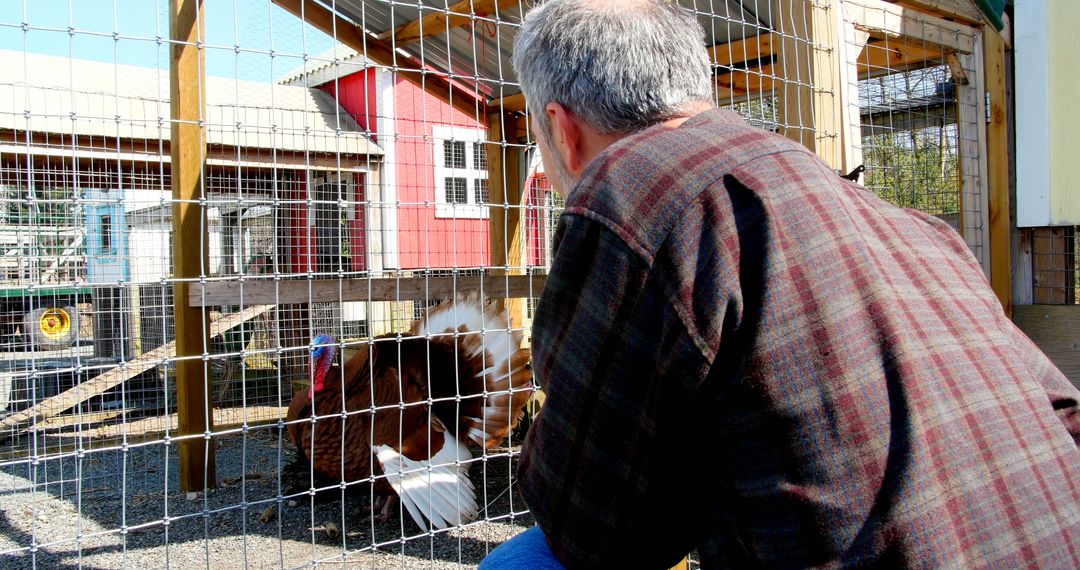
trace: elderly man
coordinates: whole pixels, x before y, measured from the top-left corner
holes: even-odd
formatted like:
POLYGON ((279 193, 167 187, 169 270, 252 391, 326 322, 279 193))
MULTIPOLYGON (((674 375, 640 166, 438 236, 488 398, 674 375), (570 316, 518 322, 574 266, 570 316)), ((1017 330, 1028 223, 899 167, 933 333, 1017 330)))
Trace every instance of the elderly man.
POLYGON ((948 225, 933 217, 896 208, 838 175, 805 148, 777 135, 748 127, 735 114, 713 109, 703 32, 693 15, 663 0, 550 0, 530 11, 516 39, 514 63, 530 108, 546 172, 566 198, 550 273, 533 327, 533 371, 548 398, 524 445, 518 474, 521 493, 539 525, 492 552, 484 567, 663 568, 696 548, 703 567, 816 566, 1080 568, 1080 393, 1006 317, 966 245, 948 225))

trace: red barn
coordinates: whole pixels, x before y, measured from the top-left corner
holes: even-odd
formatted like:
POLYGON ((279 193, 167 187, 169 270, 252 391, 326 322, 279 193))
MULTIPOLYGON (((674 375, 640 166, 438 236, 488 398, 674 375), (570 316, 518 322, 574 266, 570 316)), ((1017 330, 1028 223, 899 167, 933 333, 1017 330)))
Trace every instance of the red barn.
MULTIPOLYGON (((492 149, 481 117, 464 113, 386 69, 367 61, 348 48, 338 47, 287 76, 283 83, 317 87, 334 96, 341 105, 385 152, 379 198, 369 196, 373 203, 368 212, 380 211, 380 248, 368 248, 370 254, 382 257, 378 262, 369 264, 370 268, 443 270, 453 268, 479 268, 490 264, 487 154, 492 149)), ((527 262, 530 266, 545 266, 555 218, 551 211, 562 204, 552 193, 536 159, 526 184, 527 262)))

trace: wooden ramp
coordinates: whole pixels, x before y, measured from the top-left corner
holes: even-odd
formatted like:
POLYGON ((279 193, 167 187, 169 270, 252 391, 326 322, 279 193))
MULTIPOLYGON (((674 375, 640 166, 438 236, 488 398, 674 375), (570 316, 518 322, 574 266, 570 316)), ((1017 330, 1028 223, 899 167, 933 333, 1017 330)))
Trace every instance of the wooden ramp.
MULTIPOLYGON (((30 431, 36 433, 44 433, 47 437, 59 439, 91 438, 96 439, 118 439, 129 437, 157 436, 178 429, 178 415, 173 413, 163 416, 153 416, 128 421, 124 423, 108 423, 80 429, 57 430, 54 426, 36 427, 30 431)), ((245 425, 249 426, 276 422, 286 415, 287 407, 269 406, 250 406, 239 408, 214 409, 214 431, 224 431, 245 425)))
MULTIPOLYGON (((177 429, 178 423, 177 413, 161 416, 143 417, 123 423, 113 423, 121 420, 122 414, 117 412, 72 415, 41 421, 25 432, 35 438, 37 442, 34 446, 15 449, 0 450, 0 461, 22 460, 33 457, 43 457, 89 450, 96 450, 161 441, 164 434, 177 429)), ((214 409, 215 433, 236 429, 246 424, 250 426, 275 423, 287 413, 287 407, 269 406, 250 406, 246 408, 214 409)))
MULTIPOLYGON (((68 390, 46 399, 31 407, 0 420, 0 429, 14 428, 31 424, 57 415, 146 371, 167 363, 169 358, 175 357, 175 340, 122 364, 68 390)), ((211 338, 218 336, 272 309, 275 305, 256 305, 247 308, 237 313, 229 314, 211 323, 210 330, 211 338)))

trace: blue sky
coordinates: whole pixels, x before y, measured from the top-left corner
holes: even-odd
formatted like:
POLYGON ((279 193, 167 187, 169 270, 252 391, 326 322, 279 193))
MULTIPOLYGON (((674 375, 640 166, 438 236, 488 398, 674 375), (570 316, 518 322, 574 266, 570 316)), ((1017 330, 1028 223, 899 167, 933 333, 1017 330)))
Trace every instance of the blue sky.
MULTIPOLYGON (((156 42, 157 35, 168 37, 168 0, 0 0, 0 49, 19 50, 107 62, 168 69, 168 46, 156 42)), ((332 39, 266 0, 205 0, 207 52, 207 72, 211 75, 265 82, 275 81, 302 64, 302 53, 317 56, 334 45, 332 39), (268 54, 272 48, 275 52, 274 59, 268 54), (239 55, 233 46, 241 47, 239 55)))

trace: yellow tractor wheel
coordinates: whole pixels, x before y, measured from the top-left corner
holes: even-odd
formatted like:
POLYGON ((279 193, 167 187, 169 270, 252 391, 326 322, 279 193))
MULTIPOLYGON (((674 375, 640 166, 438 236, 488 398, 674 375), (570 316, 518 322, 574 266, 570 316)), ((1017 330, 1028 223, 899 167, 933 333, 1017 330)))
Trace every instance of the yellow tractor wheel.
POLYGON ((35 309, 26 315, 23 330, 29 332, 32 340, 34 350, 56 350, 70 347, 76 337, 78 329, 77 323, 78 315, 76 307, 47 307, 35 309))

